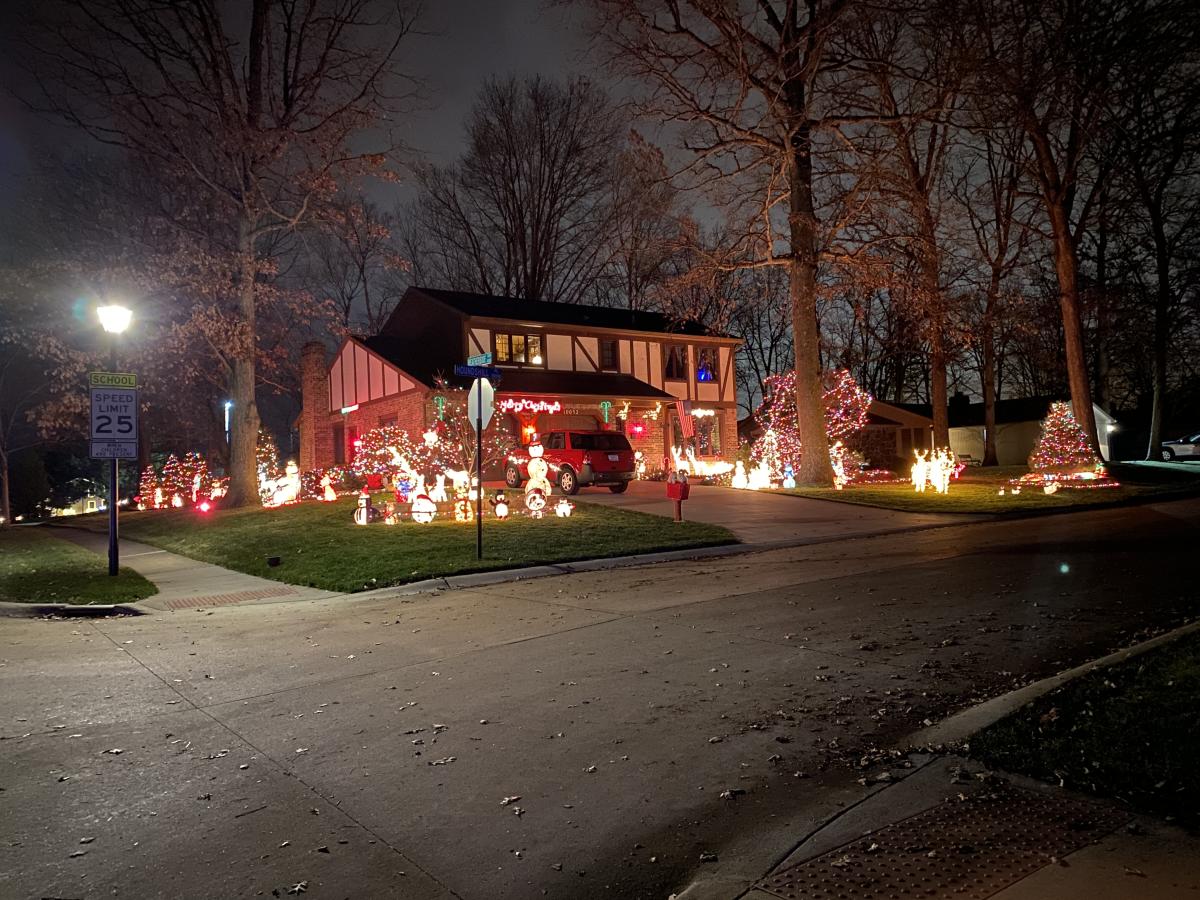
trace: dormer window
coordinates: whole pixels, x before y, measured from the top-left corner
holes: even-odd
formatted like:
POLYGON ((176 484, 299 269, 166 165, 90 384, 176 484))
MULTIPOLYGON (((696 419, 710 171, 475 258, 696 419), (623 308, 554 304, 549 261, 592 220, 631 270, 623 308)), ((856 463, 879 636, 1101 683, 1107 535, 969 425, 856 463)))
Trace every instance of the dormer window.
POLYGON ((537 334, 515 333, 498 333, 494 334, 494 362, 498 365, 543 367, 545 363, 541 336, 537 334))

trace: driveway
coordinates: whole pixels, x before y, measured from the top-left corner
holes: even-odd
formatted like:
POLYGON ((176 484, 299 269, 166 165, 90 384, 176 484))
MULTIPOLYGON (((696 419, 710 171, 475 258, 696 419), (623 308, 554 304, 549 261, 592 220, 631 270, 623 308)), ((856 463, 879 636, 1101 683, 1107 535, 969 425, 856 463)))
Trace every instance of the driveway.
MULTIPOLYGON (((853 504, 819 500, 778 493, 742 490, 693 484, 689 500, 684 503, 684 518, 728 527, 744 543, 767 546, 807 543, 836 538, 864 536, 940 525, 975 521, 984 517, 899 512, 853 504)), ((635 481, 624 494, 613 494, 606 489, 584 488, 579 495, 580 500, 673 517, 673 503, 665 498, 665 483, 635 481)))
POLYGON ((830 542, 721 558, 571 575, 419 596, 342 597, 103 620, 6 620, 0 642, 0 896, 78 898, 353 897, 478 900, 664 898, 701 878, 714 888, 706 896, 735 897, 787 854, 812 827, 862 799, 875 773, 904 771, 908 761, 885 753, 928 720, 1111 650, 1200 613, 1192 569, 1200 501, 1177 502, 830 542))

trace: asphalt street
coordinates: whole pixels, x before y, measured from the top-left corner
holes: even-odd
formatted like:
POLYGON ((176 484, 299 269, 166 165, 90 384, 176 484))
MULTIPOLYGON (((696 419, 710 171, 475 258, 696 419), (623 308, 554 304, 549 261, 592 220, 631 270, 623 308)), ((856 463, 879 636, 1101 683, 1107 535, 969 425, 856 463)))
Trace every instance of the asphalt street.
POLYGON ((1200 613, 1194 564, 1200 500, 1169 503, 841 541, 715 559, 573 575, 421 596, 313 599, 103 620, 0 620, 0 897, 394 897, 414 898, 657 897, 700 884, 731 897, 788 854, 814 825, 864 794, 859 778, 907 762, 887 754, 916 730, 962 707, 1191 619, 1200 613))

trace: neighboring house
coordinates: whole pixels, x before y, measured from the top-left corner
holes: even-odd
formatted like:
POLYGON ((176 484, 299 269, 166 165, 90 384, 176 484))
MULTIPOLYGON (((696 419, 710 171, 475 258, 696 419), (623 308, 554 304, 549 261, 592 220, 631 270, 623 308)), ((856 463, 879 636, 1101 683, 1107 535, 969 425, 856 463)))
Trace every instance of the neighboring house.
POLYGON ((488 351, 504 374, 496 387, 496 415, 508 416, 523 445, 537 432, 563 428, 619 430, 625 433, 634 449, 644 452, 649 469, 659 468, 673 446, 693 445, 698 457, 733 459, 737 452, 735 354, 741 340, 710 334, 694 323, 675 324, 661 314, 604 307, 561 304, 412 287, 407 291, 378 335, 346 338, 330 362, 321 344, 308 344, 301 354, 303 406, 299 418, 301 470, 350 463, 358 436, 378 426, 394 424, 417 436, 436 418, 437 378, 453 386, 468 387, 471 381, 453 376, 453 368, 471 357, 488 351))
MULTIPOLYGON (((996 433, 997 463, 1002 466, 1018 466, 1026 464, 1041 435, 1041 426, 1055 397, 1032 397, 1026 398, 1000 399, 996 401, 996 433)), ((980 462, 985 454, 984 403, 972 403, 964 394, 956 394, 951 398, 949 406, 950 441, 951 449, 958 456, 968 456, 980 462)), ((1117 426, 1114 418, 1093 404, 1093 408, 1102 456, 1109 460, 1109 434, 1117 426)), ((903 408, 924 415, 930 415, 929 405, 902 404, 903 408)))
POLYGON ((52 517, 71 516, 92 513, 107 509, 107 499, 94 495, 87 495, 64 507, 50 509, 49 512, 52 517))

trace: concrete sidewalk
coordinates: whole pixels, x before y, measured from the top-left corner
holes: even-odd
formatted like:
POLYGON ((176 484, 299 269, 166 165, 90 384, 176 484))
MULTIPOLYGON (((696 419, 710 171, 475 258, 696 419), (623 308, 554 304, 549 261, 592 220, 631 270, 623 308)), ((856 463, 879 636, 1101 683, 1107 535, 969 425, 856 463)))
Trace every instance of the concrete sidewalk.
MULTIPOLYGON (((174 610, 220 606, 268 599, 284 601, 337 597, 338 593, 287 584, 234 571, 215 565, 201 562, 138 542, 121 539, 119 545, 121 564, 133 569, 156 585, 159 593, 140 602, 137 606, 160 610, 174 610)), ((107 556, 108 535, 68 526, 53 526, 55 535, 103 556, 107 556)))
MULTIPOLYGON (((769 875, 738 896, 747 900, 776 900, 812 895, 813 885, 826 884, 844 896, 859 896, 867 884, 876 896, 926 898, 988 897, 1003 900, 1126 900, 1143 897, 1164 900, 1200 897, 1200 839, 1155 819, 1133 815, 1118 806, 1085 798, 1019 776, 996 776, 965 759, 951 756, 925 759, 910 774, 863 798, 805 837, 769 875)), ((682 894, 681 898, 723 896, 698 883, 682 894)), ((897 768, 888 777, 905 774, 897 768)))
MULTIPOLYGON (((806 543, 834 538, 851 538, 952 524, 963 524, 990 519, 980 515, 910 513, 846 503, 819 500, 771 492, 749 491, 697 484, 691 487, 690 499, 683 504, 684 519, 720 525, 729 529, 740 541, 755 546, 774 546, 806 543)), ((613 494, 606 490, 586 489, 577 496, 583 501, 655 514, 669 518, 673 517, 673 504, 665 497, 665 484, 656 482, 632 482, 625 493, 613 494)))

